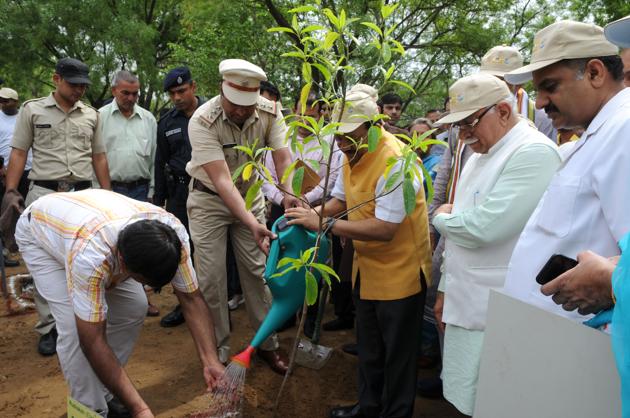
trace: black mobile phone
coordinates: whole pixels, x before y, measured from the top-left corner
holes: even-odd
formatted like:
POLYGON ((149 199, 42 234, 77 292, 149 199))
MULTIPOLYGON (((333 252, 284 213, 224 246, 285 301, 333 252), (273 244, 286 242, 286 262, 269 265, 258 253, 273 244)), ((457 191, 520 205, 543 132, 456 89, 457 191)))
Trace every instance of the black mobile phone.
POLYGON ((575 267, 579 263, 575 260, 560 254, 554 254, 549 259, 542 269, 541 269, 536 278, 537 283, 543 285, 558 277, 565 272, 575 267))

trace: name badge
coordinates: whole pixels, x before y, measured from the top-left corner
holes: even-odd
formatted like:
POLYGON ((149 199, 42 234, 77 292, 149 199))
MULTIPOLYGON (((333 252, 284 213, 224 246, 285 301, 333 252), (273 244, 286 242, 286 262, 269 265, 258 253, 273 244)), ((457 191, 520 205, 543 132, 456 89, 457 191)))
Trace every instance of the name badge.
POLYGON ((223 144, 222 147, 224 149, 228 149, 233 148, 238 145, 235 143, 226 143, 228 144, 223 144))
POLYGON ((51 124, 35 124, 35 128, 51 128, 51 124))
POLYGON ((165 131, 165 136, 167 137, 175 134, 183 132, 181 128, 177 128, 175 129, 170 130, 166 132, 165 131))

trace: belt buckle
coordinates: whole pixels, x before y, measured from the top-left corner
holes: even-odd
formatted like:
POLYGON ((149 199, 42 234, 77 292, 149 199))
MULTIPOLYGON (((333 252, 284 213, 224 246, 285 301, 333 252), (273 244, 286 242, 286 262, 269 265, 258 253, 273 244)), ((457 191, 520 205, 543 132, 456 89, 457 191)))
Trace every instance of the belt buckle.
POLYGON ((57 190, 59 192, 68 192, 74 189, 74 184, 66 181, 58 181, 58 185, 57 190))

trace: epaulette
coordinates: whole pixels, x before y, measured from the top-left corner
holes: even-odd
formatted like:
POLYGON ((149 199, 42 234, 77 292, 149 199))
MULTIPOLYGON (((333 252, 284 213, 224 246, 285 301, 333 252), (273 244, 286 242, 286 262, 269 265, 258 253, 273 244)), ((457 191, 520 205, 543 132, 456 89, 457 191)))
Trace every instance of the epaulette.
POLYGON ((22 108, 23 107, 32 102, 40 101, 45 99, 49 96, 43 96, 45 97, 36 98, 24 101, 22 104, 22 108))
POLYGON ((205 126, 206 128, 210 128, 215 122, 222 112, 222 108, 219 101, 217 101, 209 107, 208 112, 204 114, 200 114, 198 117, 201 124, 205 126))
POLYGON ((99 113, 99 110, 91 105, 87 103, 83 102, 82 103, 83 105, 94 110, 97 113, 99 113))
POLYGON ((277 113, 277 104, 275 101, 271 101, 261 96, 259 96, 257 104, 257 108, 262 111, 269 113, 270 113, 275 116, 277 113))

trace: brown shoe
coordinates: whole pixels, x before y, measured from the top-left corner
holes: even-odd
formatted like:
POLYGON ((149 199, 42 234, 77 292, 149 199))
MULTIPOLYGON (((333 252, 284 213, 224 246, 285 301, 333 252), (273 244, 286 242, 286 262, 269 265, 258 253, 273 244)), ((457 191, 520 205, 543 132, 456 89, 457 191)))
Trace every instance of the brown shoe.
POLYGON ((258 349, 257 352, 258 357, 267 363, 274 372, 281 375, 285 375, 288 369, 288 360, 281 357, 279 350, 270 351, 258 349))

